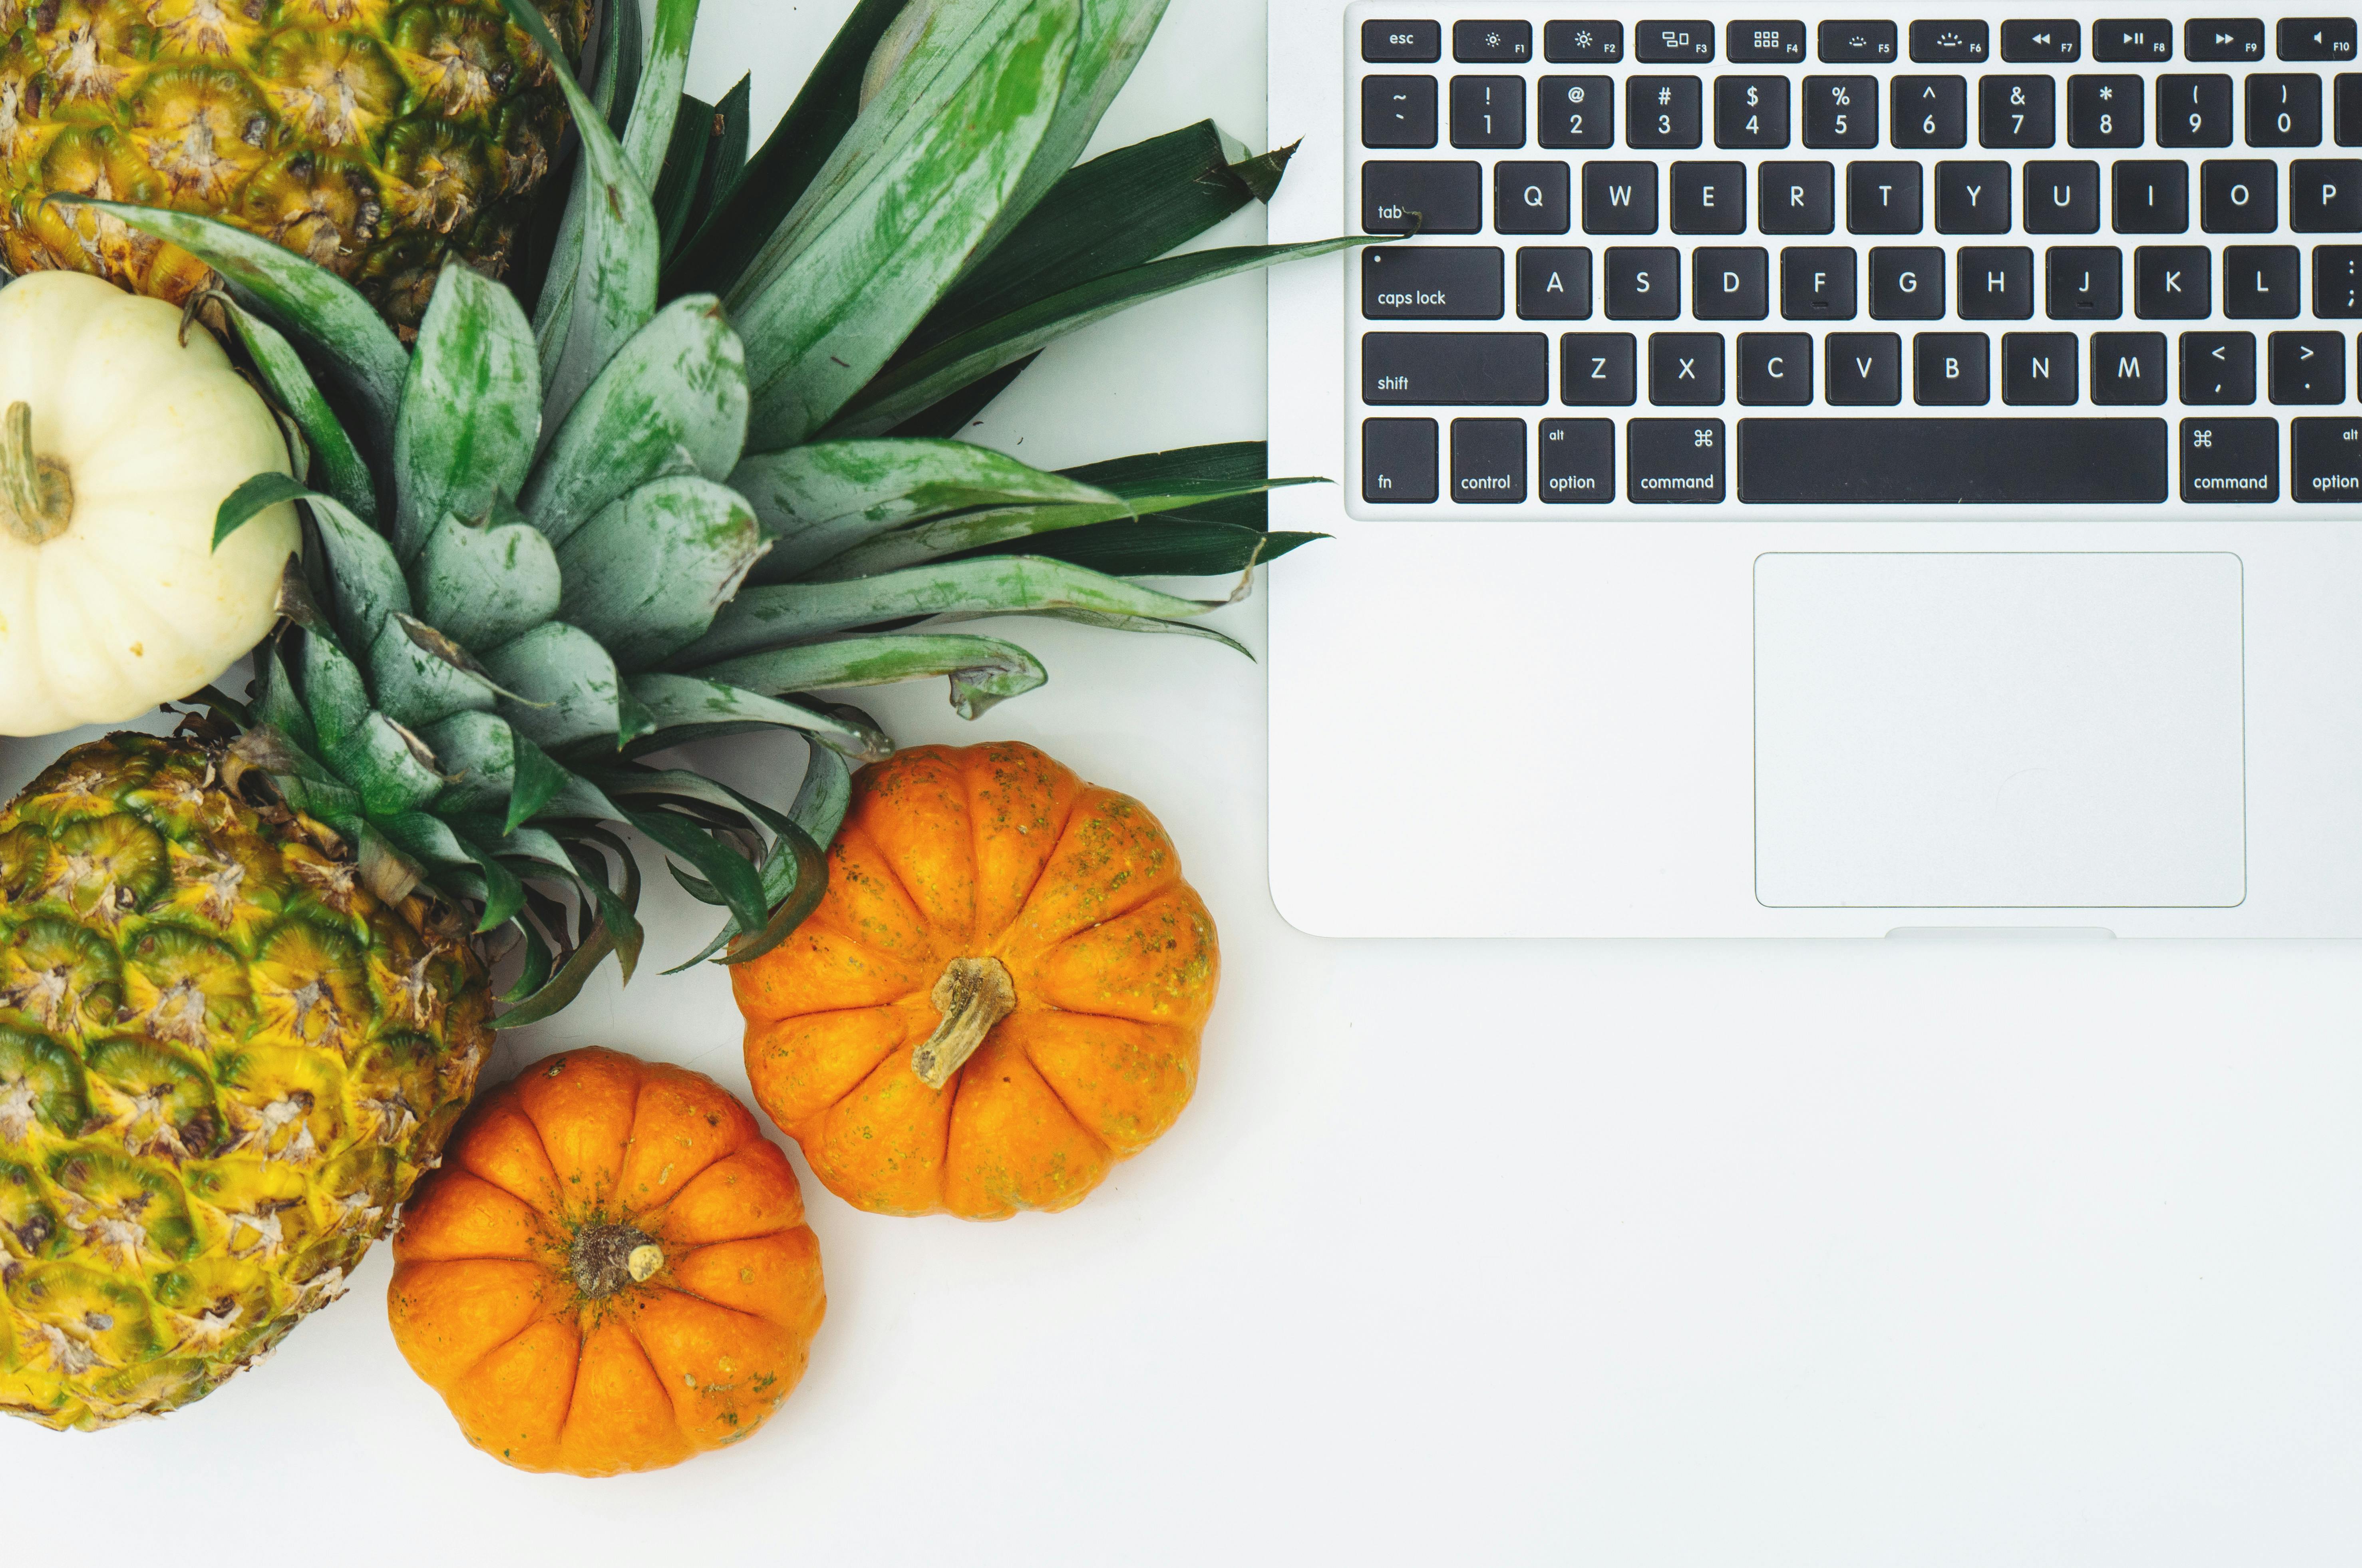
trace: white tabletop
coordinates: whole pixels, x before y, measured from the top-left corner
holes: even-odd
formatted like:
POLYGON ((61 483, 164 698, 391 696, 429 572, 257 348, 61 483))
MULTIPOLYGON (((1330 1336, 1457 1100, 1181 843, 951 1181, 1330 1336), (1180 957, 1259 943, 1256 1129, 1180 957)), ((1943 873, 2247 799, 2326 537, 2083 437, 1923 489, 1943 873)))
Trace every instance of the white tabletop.
MULTIPOLYGON (((905 741, 1023 738, 1154 807, 1221 925, 1225 976, 1196 1102, 1173 1132, 1071 1213, 986 1225, 865 1216, 806 1180, 831 1299, 807 1381, 756 1440, 664 1474, 597 1482, 517 1474, 474 1452, 395 1352, 383 1316, 386 1249, 268 1365, 166 1421, 79 1437, 0 1421, 0 1538, 11 1564, 72 1561, 97 1549, 200 1564, 266 1562, 914 1564, 1087 1563, 2104 1564, 2350 1563, 2362 1544, 2362 955, 2347 946, 2005 942, 1823 944, 1334 944, 1290 931, 1265 894, 1264 683, 1258 668, 1208 644, 1023 624, 1054 680, 971 725, 916 688, 875 703, 905 741)), ((1045 466, 1261 433, 1261 284, 1243 279, 1148 307, 1054 348, 976 433, 1045 466)), ((708 935, 709 913, 658 886, 643 976, 503 1044, 494 1074, 560 1046, 597 1043, 696 1066, 744 1095, 737 1019, 722 970, 658 977, 708 935)), ((1209 115, 1250 141, 1262 131, 1261 0, 1174 0, 1163 34, 1099 138, 1110 147, 1209 115)), ((708 95, 758 61, 757 122, 774 115, 845 5, 714 0, 690 84, 708 95)), ((1464 806, 1372 847, 1373 855, 1514 856, 1515 751, 1467 755, 1464 806)), ((727 751, 732 777, 785 798, 792 743, 743 742, 727 751)), ((0 741, 0 783, 11 790, 58 746, 0 741)), ((1263 614, 1251 602, 1220 624, 1259 646, 1263 614)), ((1252 240, 1251 213, 1210 238, 1252 240)))

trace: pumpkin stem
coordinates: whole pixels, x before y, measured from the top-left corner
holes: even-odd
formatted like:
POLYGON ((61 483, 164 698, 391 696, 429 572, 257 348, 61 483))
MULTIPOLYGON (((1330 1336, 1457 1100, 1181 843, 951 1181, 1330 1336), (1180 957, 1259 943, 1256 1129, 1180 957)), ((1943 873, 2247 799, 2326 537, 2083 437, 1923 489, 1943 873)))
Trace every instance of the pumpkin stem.
POLYGON ((65 532, 72 520, 73 499, 70 477, 63 464, 36 456, 32 448, 30 407, 26 402, 12 402, 0 417, 0 523, 27 544, 39 546, 65 532))
POLYGON ((628 1284, 643 1284, 661 1270, 665 1260, 660 1245, 645 1232, 630 1225, 596 1223, 584 1226, 578 1233, 569 1256, 570 1271, 581 1294, 594 1300, 613 1295, 628 1284))
POLYGON ((941 1089, 981 1044, 996 1024, 1016 1007, 1015 985, 999 959, 956 957, 948 964, 930 998, 942 1016, 937 1030, 913 1050, 911 1070, 932 1088, 941 1089))

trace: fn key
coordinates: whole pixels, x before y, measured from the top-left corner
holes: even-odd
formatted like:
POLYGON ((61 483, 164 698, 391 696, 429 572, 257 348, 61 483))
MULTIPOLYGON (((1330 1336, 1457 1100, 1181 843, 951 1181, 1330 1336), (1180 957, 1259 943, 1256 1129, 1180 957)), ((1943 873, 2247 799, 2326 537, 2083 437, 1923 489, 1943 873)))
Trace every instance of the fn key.
POLYGON ((1433 504, 1439 498, 1438 422, 1430 418, 1369 418, 1363 424, 1363 499, 1372 503, 1433 504))

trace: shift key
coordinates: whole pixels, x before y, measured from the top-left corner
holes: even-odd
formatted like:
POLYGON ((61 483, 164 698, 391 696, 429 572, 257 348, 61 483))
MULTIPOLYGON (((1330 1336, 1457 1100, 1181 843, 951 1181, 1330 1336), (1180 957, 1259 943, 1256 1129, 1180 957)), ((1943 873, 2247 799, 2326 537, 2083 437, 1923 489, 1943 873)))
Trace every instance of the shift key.
POLYGON ((1540 333, 1371 332, 1362 339, 1364 403, 1458 406, 1543 404, 1550 392, 1548 337, 1540 333))

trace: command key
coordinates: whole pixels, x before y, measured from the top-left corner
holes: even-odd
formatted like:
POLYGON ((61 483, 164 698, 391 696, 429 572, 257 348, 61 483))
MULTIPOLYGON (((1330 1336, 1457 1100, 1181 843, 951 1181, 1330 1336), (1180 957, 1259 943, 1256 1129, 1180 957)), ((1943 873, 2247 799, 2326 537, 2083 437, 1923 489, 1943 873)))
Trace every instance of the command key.
POLYGON ((1721 419, 1633 419, 1628 422, 1628 497, 1636 503, 1718 502, 1725 498, 1726 426, 1721 419))
POLYGON ((2307 502, 2362 501, 2362 419, 2348 417, 2301 417, 2292 421, 2292 499, 2307 502))

